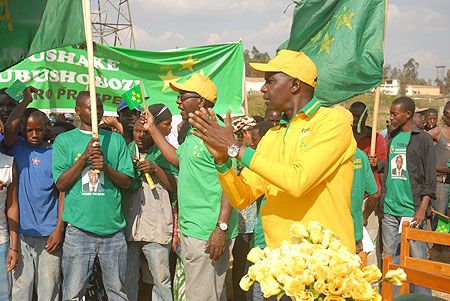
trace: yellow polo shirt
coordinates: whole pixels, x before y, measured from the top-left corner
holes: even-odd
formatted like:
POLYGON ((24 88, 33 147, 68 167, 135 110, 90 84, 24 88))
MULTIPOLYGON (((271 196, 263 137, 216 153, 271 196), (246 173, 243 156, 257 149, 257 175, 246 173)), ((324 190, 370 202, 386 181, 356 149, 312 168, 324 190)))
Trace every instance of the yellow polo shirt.
POLYGON ((267 246, 278 247, 282 241, 290 239, 289 230, 294 221, 301 221, 306 227, 310 220, 318 221, 326 228, 330 229, 340 238, 343 245, 347 246, 350 252, 355 252, 354 229, 351 214, 351 193, 353 178, 353 157, 357 146, 351 128, 343 113, 332 108, 322 107, 315 96, 306 106, 293 117, 289 123, 282 120, 279 127, 270 129, 260 142, 256 151, 247 147, 241 162, 248 167, 238 177, 232 168, 230 160, 217 168, 221 185, 231 204, 238 209, 246 208, 264 193, 267 201, 261 211, 261 218, 267 246))

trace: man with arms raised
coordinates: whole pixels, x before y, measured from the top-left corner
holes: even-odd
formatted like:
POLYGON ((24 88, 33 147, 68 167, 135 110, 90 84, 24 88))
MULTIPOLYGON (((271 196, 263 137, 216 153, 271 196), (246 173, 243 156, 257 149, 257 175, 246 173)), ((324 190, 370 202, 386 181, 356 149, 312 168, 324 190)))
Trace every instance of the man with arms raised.
MULTIPOLYGON (((63 248, 63 300, 73 300, 83 297, 84 288, 92 271, 95 257, 98 256, 103 273, 103 282, 109 300, 127 300, 125 289, 125 284, 127 249, 124 233, 125 221, 121 204, 121 189, 129 188, 134 172, 132 160, 124 140, 119 134, 99 129, 99 138, 92 138, 90 97, 88 91, 82 91, 77 95, 75 111, 80 117, 80 127, 61 134, 55 139, 53 155, 53 175, 58 189, 66 192, 65 206, 62 219, 68 223, 63 248), (89 172, 98 172, 98 186, 105 188, 87 192, 83 192, 83 184, 89 183, 89 172)), ((103 114, 103 104, 97 97, 97 119, 100 120, 103 114)))
POLYGON ((300 221, 307 226, 310 220, 317 221, 340 237, 343 245, 347 246, 350 252, 355 252, 355 246, 350 198, 353 176, 353 156, 355 152, 356 144, 347 120, 342 113, 334 109, 322 107, 319 101, 314 95, 314 88, 317 83, 317 71, 315 65, 304 53, 282 49, 274 59, 265 64, 250 64, 256 72, 264 73, 266 82, 261 89, 269 109, 275 111, 284 112, 279 127, 269 130, 260 142, 256 151, 237 142, 232 132, 229 113, 226 128, 219 125, 212 110, 207 111, 203 108, 190 116, 189 121, 199 130, 191 132, 204 140, 215 159, 221 184, 232 205, 237 208, 245 208, 262 195, 266 195, 266 202, 261 211, 262 223, 267 245, 271 247, 278 247, 282 241, 290 239, 289 229, 295 221, 300 221), (237 157, 246 167, 238 178, 231 165, 230 157, 237 157))
MULTIPOLYGON (((146 111, 143 117, 147 119, 149 131, 158 147, 167 161, 179 169, 178 191, 179 217, 181 229, 181 246, 182 258, 186 274, 186 284, 185 291, 187 300, 220 300, 223 288, 230 255, 237 232, 237 215, 223 194, 215 168, 214 158, 205 146, 202 140, 188 132, 184 141, 177 150, 169 143, 155 125, 153 115, 146 111)), ((212 108, 217 100, 217 91, 213 82, 208 78, 199 74, 193 74, 185 83, 170 83, 170 87, 179 94, 177 101, 183 119, 187 120, 189 113, 193 113, 200 108, 212 108)))

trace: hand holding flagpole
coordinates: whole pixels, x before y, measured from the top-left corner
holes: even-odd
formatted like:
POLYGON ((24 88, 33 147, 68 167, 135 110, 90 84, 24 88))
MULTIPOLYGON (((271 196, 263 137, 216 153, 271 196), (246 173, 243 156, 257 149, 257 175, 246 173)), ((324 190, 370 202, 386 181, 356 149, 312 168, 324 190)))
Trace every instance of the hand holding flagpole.
MULTIPOLYGON (((155 185, 149 173, 144 173, 144 175, 149 185, 151 190, 153 190, 155 187, 155 185)), ((136 155, 140 162, 144 161, 144 159, 141 159, 140 156, 139 150, 137 144, 136 145, 136 155)))

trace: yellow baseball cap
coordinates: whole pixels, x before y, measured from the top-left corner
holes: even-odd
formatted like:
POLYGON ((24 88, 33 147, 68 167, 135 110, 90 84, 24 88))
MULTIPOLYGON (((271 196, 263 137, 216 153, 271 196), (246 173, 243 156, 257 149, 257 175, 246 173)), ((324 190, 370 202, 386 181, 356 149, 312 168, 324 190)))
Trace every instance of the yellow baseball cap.
POLYGON ((307 55, 302 52, 295 51, 283 49, 279 51, 275 57, 267 63, 250 63, 250 65, 255 71, 259 73, 274 72, 281 72, 292 77, 297 78, 303 82, 315 88, 317 84, 317 70, 315 65, 312 61, 307 55))
POLYGON ((172 90, 179 92, 180 90, 189 92, 193 92, 198 94, 204 98, 216 104, 217 96, 217 90, 215 84, 211 80, 211 79, 205 76, 200 74, 194 73, 190 78, 183 83, 174 83, 170 82, 169 84, 172 90))

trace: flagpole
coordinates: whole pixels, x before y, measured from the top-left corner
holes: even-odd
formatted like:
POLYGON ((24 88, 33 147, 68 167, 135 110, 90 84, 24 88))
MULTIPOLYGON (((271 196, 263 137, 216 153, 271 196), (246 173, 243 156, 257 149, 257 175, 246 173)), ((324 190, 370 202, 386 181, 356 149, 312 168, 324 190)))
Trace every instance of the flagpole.
POLYGON ((92 137, 98 138, 98 131, 97 108, 97 101, 95 83, 94 66, 93 43, 92 33, 91 10, 91 5, 90 0, 83 0, 84 23, 85 27, 86 41, 88 60, 88 65, 89 87, 90 94, 91 116, 92 137))
MULTIPOLYGON (((154 182, 149 173, 144 173, 144 175, 148 183, 151 190, 152 190, 156 187, 155 186, 154 182)), ((141 79, 140 81, 139 80, 140 84, 141 93, 143 101, 144 109, 148 109, 146 103, 143 87, 141 79)), ((138 159, 141 161, 144 161, 144 159, 140 160, 142 159, 140 158, 137 145, 136 146, 136 150, 138 155, 138 159)), ((150 111, 149 114, 151 114, 150 111)))
POLYGON ((248 98, 246 86, 246 78, 244 73, 244 106, 245 114, 248 115, 248 98))
POLYGON ((146 101, 143 88, 142 82, 140 79, 139 83, 140 81, 141 96, 142 94, 143 101, 144 109, 148 109, 146 103, 146 101))
MULTIPOLYGON (((376 143, 377 126, 378 118, 379 107, 380 91, 380 86, 378 86, 375 91, 374 111, 374 115, 372 127, 371 142, 370 155, 373 156, 375 155, 376 143)), ((383 53, 384 51, 385 40, 386 32, 386 26, 387 22, 388 8, 389 0, 386 0, 385 13, 385 24, 383 40, 383 53)))

